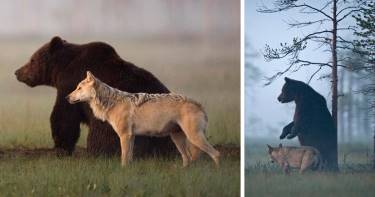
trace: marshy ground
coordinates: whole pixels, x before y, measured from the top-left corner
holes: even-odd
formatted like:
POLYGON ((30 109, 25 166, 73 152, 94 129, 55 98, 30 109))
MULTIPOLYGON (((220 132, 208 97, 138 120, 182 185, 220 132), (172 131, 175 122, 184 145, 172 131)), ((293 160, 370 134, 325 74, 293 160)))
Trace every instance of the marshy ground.
POLYGON ((217 146, 222 153, 221 167, 217 170, 210 159, 205 156, 186 169, 181 168, 182 162, 179 156, 172 158, 151 158, 137 159, 127 168, 121 168, 119 158, 95 158, 87 156, 84 149, 86 142, 87 128, 83 125, 77 150, 72 157, 57 157, 51 149, 53 145, 49 124, 49 115, 52 109, 56 93, 54 89, 49 87, 42 87, 30 88, 16 80, 14 73, 15 69, 23 65, 36 49, 51 38, 21 39, 11 39, 1 40, 0 69, 0 94, 0 186, 1 196, 153 196, 239 196, 240 192, 240 75, 240 45, 229 38, 227 42, 223 41, 202 42, 195 40, 184 41, 156 40, 141 41, 99 38, 65 38, 68 42, 81 43, 97 40, 103 40, 111 44, 124 59, 132 62, 152 72, 173 92, 180 93, 196 99, 202 103, 208 113, 209 125, 207 133, 209 141, 217 146))
POLYGON ((246 147, 245 192, 246 196, 265 196, 270 197, 274 196, 281 197, 288 197, 299 196, 310 197, 321 196, 360 197, 374 196, 375 190, 375 172, 372 168, 371 154, 372 154, 371 144, 360 143, 350 144, 339 144, 339 161, 340 173, 318 172, 314 172, 310 171, 300 175, 297 170, 292 172, 290 175, 285 175, 277 164, 270 163, 270 160, 268 156, 266 144, 268 143, 275 146, 281 142, 267 139, 248 139, 246 147))

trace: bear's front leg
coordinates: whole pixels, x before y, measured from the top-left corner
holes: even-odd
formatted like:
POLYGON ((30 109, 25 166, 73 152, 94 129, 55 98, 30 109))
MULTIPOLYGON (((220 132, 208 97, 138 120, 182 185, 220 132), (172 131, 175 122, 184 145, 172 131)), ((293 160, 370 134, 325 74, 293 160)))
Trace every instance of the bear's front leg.
POLYGON ((301 119, 300 121, 296 122, 297 121, 294 121, 294 125, 292 127, 290 132, 287 136, 287 139, 291 139, 295 137, 305 130, 306 127, 309 123, 305 121, 304 123, 301 119))
POLYGON ((117 134, 108 123, 97 119, 91 114, 92 117, 90 117, 89 126, 89 131, 87 139, 87 151, 91 154, 89 155, 97 156, 101 155, 106 156, 112 156, 118 154, 120 151, 120 145, 119 138, 117 134))
POLYGON ((293 126, 290 133, 287 135, 287 139, 291 139, 297 136, 298 135, 298 131, 296 127, 297 126, 293 126))
POLYGON ((53 110, 50 117, 50 122, 52 134, 53 139, 55 144, 54 147, 58 152, 60 154, 66 154, 71 155, 73 152, 76 144, 80 135, 80 123, 82 119, 82 113, 79 104, 72 105, 68 103, 63 95, 58 95, 53 110))
POLYGON ((282 133, 280 136, 280 139, 284 139, 291 131, 292 128, 294 124, 293 120, 292 122, 287 125, 283 128, 282 133))

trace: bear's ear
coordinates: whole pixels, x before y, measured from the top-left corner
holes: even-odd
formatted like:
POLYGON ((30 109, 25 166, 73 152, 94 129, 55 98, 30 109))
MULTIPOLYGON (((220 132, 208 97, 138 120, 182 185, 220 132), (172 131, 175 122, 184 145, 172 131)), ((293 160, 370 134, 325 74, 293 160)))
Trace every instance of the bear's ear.
POLYGON ((285 82, 290 82, 292 80, 290 78, 286 77, 284 78, 285 82))
POLYGON ((52 38, 50 42, 50 46, 49 49, 52 53, 53 52, 62 47, 64 42, 60 37, 56 36, 52 38))
POLYGON ((279 147, 280 148, 282 148, 282 144, 280 142, 279 147))

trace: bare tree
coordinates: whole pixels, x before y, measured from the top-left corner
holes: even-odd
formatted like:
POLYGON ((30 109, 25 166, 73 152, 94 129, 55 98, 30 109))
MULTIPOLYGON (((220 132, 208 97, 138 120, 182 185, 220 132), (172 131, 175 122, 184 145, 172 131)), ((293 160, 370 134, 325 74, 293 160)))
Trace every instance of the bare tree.
MULTIPOLYGON (((271 83, 278 77, 290 71, 297 71, 304 67, 316 66, 316 70, 311 75, 309 82, 323 69, 327 67, 331 69, 331 74, 328 76, 331 78, 332 104, 332 115, 337 132, 338 86, 338 66, 343 66, 341 63, 344 59, 338 59, 337 52, 339 50, 351 49, 354 43, 346 39, 341 34, 355 29, 344 21, 350 16, 359 11, 359 6, 364 2, 360 1, 338 0, 319 1, 307 0, 275 0, 272 7, 263 6, 257 11, 264 13, 275 13, 289 11, 293 10, 302 15, 311 16, 306 20, 301 21, 294 19, 288 22, 289 28, 303 28, 307 30, 315 29, 302 37, 294 37, 291 43, 281 43, 279 48, 272 48, 266 44, 264 57, 268 61, 289 58, 289 63, 285 69, 269 77, 266 85, 271 83), (301 53, 311 44, 317 44, 322 53, 329 53, 331 57, 330 60, 320 62, 309 59, 301 53)), ((337 146, 337 133, 336 135, 336 148, 337 146)))
POLYGON ((252 72, 245 73, 248 74, 244 77, 246 77, 246 85, 249 85, 254 83, 259 80, 260 72, 259 68, 253 65, 252 61, 253 59, 258 57, 258 53, 254 52, 252 49, 252 47, 247 37, 245 37, 245 46, 246 50, 245 55, 245 69, 252 72))
POLYGON ((296 71, 303 67, 312 66, 317 66, 316 71, 311 75, 311 79, 325 67, 331 68, 332 72, 330 76, 332 79, 332 114, 337 126, 337 68, 340 64, 342 60, 337 58, 337 49, 348 49, 352 46, 352 42, 342 37, 340 32, 353 30, 353 26, 347 25, 344 24, 344 20, 349 16, 358 11, 358 6, 355 2, 343 0, 335 0, 327 1, 318 6, 316 1, 310 1, 309 5, 307 0, 303 1, 297 0, 275 0, 273 8, 271 8, 264 6, 257 10, 263 13, 273 13, 294 10, 298 10, 300 14, 305 14, 309 15, 313 14, 318 18, 305 21, 299 21, 295 19, 292 21, 288 22, 289 27, 294 28, 303 28, 312 26, 319 27, 317 31, 313 31, 302 37, 294 37, 291 43, 281 43, 281 48, 272 48, 266 44, 264 58, 269 61, 286 58, 289 57, 289 64, 284 70, 279 72, 268 78, 268 83, 265 85, 272 83, 274 79, 290 71, 296 71), (301 56, 301 52, 307 48, 310 43, 317 43, 323 52, 329 52, 331 55, 331 60, 327 60, 326 62, 318 62, 310 60, 301 56))

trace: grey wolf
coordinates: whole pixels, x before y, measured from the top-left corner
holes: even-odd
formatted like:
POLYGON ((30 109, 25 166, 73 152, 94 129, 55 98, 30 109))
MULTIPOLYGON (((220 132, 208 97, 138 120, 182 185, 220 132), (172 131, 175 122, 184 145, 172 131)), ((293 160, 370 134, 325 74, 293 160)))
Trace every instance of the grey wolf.
MULTIPOLYGON (((181 95, 171 93, 165 94, 129 93, 111 87, 97 79, 93 74, 88 71, 85 79, 79 83, 76 89, 67 96, 68 101, 73 104, 79 102, 88 102, 94 114, 100 120, 108 122, 116 132, 120 139, 121 149, 121 163, 125 167, 132 159, 134 136, 139 135, 163 137, 161 136, 170 136, 182 156, 183 163, 183 167, 187 166, 194 155, 190 155, 189 147, 195 149, 199 149, 207 153, 214 161, 217 166, 219 165, 219 157, 220 153, 210 145, 205 136, 205 131, 208 122, 206 113, 201 105, 195 101, 187 98, 181 95)), ((200 151, 190 151, 196 153, 200 151)))
POLYGON ((322 161, 321 156, 318 150, 313 147, 307 146, 295 147, 291 146, 287 146, 283 147, 281 143, 278 147, 272 147, 268 144, 268 153, 270 157, 272 162, 275 162, 280 165, 285 173, 289 174, 290 167, 295 168, 299 168, 299 173, 304 173, 308 169, 316 170, 322 168, 322 161))

